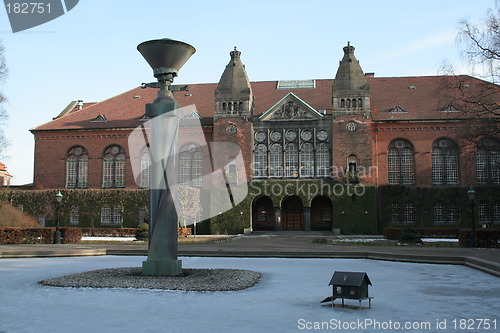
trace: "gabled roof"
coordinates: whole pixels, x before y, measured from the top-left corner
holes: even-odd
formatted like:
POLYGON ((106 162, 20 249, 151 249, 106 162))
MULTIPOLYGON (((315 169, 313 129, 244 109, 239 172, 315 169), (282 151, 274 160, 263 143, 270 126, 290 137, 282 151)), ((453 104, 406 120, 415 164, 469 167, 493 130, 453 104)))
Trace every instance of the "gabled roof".
POLYGON ((349 272, 335 271, 330 281, 329 285, 338 286, 353 286, 358 287, 362 284, 365 279, 369 285, 373 285, 365 272, 349 272))
MULTIPOLYGON (((464 116, 462 112, 442 112, 451 102, 459 111, 463 107, 454 98, 454 92, 446 88, 458 81, 466 88, 462 90, 471 95, 477 94, 488 89, 494 98, 500 102, 500 86, 465 75, 457 76, 389 77, 367 77, 367 81, 370 87, 370 105, 374 121, 390 121, 397 120, 401 121, 422 120, 446 120, 464 116), (406 112, 395 113, 390 111, 397 105, 406 112)), ((80 110, 73 109, 62 116, 30 130, 34 132, 40 131, 119 128, 135 128, 141 124, 141 117, 145 114, 145 103, 150 103, 156 98, 156 89, 142 89, 138 87, 98 103, 86 105, 80 110), (107 122, 91 122, 100 115, 105 115, 107 122)), ((329 79, 315 80, 315 88, 303 89, 277 89, 278 81, 269 81, 251 82, 251 86, 254 97, 254 115, 258 116, 269 110, 280 100, 291 93, 315 110, 331 113, 332 107, 332 86, 335 80, 329 79)), ((213 83, 189 85, 189 91, 174 92, 174 96, 181 106, 195 104, 199 115, 203 118, 212 118, 215 112, 215 99, 214 94, 217 84, 213 83)))
POLYGON ((307 119, 318 119, 324 116, 321 114, 297 96, 292 92, 290 92, 280 100, 268 110, 263 113, 260 117, 263 120, 276 120, 307 119), (287 112, 285 104, 290 104, 295 110, 295 114, 287 114, 287 112), (296 114, 298 110, 302 114, 296 114))

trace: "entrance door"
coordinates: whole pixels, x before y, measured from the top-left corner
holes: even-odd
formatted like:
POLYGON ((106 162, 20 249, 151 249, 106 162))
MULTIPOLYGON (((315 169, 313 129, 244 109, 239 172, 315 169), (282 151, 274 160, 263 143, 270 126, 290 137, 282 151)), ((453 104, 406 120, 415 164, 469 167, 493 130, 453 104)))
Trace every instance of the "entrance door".
POLYGON ((300 198, 296 196, 292 196, 285 199, 283 203, 283 230, 290 231, 300 231, 304 230, 304 221, 303 206, 302 202, 300 198))

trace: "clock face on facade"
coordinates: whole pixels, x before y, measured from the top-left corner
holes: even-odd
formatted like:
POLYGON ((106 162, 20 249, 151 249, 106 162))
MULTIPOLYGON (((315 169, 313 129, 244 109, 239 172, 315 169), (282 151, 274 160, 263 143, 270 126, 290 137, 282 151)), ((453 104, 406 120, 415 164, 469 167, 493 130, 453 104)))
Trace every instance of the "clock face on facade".
POLYGON ((320 140, 323 141, 327 139, 328 135, 326 131, 322 130, 321 130, 317 133, 317 137, 319 141, 320 140))
POLYGON ((236 133, 237 132, 237 128, 236 125, 232 124, 228 126, 227 126, 226 130, 228 134, 230 134, 231 135, 236 133))
POLYGON ((281 133, 277 131, 273 131, 271 134, 271 139, 274 141, 279 141, 281 138, 281 133))
POLYGON ((346 127, 348 131, 352 132, 356 131, 357 127, 357 124, 353 122, 348 122, 350 123, 347 123, 346 127))
POLYGON ((309 141, 310 140, 312 136, 311 131, 307 130, 303 130, 305 131, 302 131, 301 136, 302 140, 307 141, 309 141))
POLYGON ((255 138, 257 142, 263 142, 265 140, 266 136, 266 134, 262 131, 260 131, 256 133, 255 138))
POLYGON ((294 131, 290 130, 291 131, 286 132, 286 138, 288 141, 292 141, 296 139, 297 135, 298 134, 294 131))

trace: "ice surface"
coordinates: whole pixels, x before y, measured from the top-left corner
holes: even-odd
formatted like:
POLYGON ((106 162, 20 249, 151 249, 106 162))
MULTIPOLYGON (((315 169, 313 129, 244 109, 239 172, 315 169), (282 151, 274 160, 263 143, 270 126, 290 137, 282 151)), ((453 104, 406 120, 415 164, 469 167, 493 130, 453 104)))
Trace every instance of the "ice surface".
MULTIPOLYGON (((496 332, 500 330, 499 278, 462 266, 421 264, 355 259, 202 258, 182 258, 184 268, 234 268, 254 270, 264 274, 259 284, 246 290, 231 292, 198 292, 122 289, 60 288, 38 285, 37 281, 63 275, 103 268, 140 266, 145 257, 124 256, 12 259, 0 259, 0 332, 191 332, 289 332, 316 331, 310 328, 322 326, 325 331, 386 332, 392 330, 369 326, 340 330, 338 321, 352 325, 374 319, 381 325, 400 323, 430 323, 430 329, 396 330, 400 332, 455 332, 452 320, 484 318, 497 321, 497 329, 479 331, 496 332), (323 306, 318 302, 331 295, 330 278, 335 270, 367 272, 373 284, 369 294, 374 297, 371 309, 333 308, 323 306), (447 329, 436 330, 436 323, 445 321, 447 329)), ((356 305, 358 301, 346 300, 346 304, 356 305)))

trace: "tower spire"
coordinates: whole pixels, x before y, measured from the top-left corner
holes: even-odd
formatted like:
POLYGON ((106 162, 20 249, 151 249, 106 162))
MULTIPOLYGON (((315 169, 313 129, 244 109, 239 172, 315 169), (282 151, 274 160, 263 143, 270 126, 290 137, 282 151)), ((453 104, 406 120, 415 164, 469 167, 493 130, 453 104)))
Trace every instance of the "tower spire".
POLYGON ((215 91, 216 107, 216 117, 237 116, 244 116, 248 117, 252 115, 253 97, 251 86, 245 69, 240 57, 242 53, 235 47, 230 53, 231 58, 222 75, 215 91))

